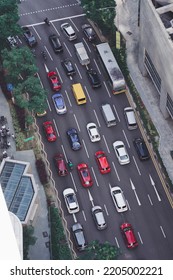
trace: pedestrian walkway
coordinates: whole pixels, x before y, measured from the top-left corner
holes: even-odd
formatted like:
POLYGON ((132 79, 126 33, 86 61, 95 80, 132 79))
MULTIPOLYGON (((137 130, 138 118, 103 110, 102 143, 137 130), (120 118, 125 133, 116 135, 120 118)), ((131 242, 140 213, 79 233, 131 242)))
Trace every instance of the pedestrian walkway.
POLYGON ((116 8, 116 15, 115 24, 118 29, 122 34, 126 41, 127 55, 127 62, 131 77, 141 97, 144 104, 147 109, 154 124, 160 136, 159 147, 159 152, 171 180, 173 183, 173 159, 171 158, 170 151, 173 150, 173 120, 169 119, 165 120, 159 108, 159 101, 158 94, 151 80, 147 77, 143 77, 138 67, 138 40, 139 36, 138 19, 138 8, 139 0, 133 0, 130 1, 126 0, 116 0, 117 7, 116 8))

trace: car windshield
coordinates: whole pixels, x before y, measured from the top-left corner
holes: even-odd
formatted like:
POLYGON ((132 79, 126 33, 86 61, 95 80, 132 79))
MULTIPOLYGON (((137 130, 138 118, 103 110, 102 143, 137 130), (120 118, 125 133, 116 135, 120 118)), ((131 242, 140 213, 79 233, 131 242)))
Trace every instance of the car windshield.
POLYGON ((83 169, 82 172, 83 177, 87 178, 89 175, 89 174, 87 170, 88 169, 83 169))
POLYGON ((69 194, 68 196, 67 194, 67 199, 69 203, 74 203, 75 202, 74 195, 73 194, 69 194))
POLYGON ((64 104, 63 100, 61 96, 57 97, 54 99, 56 105, 59 109, 63 109, 64 108, 64 104))

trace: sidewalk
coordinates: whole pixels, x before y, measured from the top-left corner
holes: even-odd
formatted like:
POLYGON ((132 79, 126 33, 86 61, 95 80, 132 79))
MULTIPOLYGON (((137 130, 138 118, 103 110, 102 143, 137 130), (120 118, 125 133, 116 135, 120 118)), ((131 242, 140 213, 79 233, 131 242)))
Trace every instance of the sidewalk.
POLYGON ((117 27, 122 34, 126 41, 127 55, 127 62, 131 77, 141 97, 160 136, 159 148, 159 152, 169 176, 173 183, 173 161, 170 155, 170 151, 173 150, 173 121, 170 119, 165 120, 159 109, 159 103, 158 94, 151 80, 147 77, 143 77, 138 67, 138 32, 139 32, 137 24, 138 22, 138 0, 130 0, 132 1, 124 0, 116 0, 117 7, 116 8, 116 19, 115 23, 117 27))

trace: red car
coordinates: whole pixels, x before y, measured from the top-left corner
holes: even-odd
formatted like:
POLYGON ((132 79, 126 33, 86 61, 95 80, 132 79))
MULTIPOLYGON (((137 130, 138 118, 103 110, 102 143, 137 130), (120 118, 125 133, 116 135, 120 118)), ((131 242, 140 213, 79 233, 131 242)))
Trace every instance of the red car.
POLYGON ((131 224, 127 223, 123 223, 120 227, 123 237, 124 237, 127 248, 132 249, 130 248, 134 248, 138 246, 138 243, 134 234, 134 232, 131 224))
POLYGON ((65 176, 69 173, 68 172, 64 158, 65 157, 61 154, 56 154, 54 157, 54 162, 57 169, 58 175, 61 176, 65 176))
POLYGON ((46 137, 49 142, 53 142, 56 141, 57 137, 56 136, 55 131, 53 127, 53 125, 51 121, 47 121, 43 123, 43 128, 46 135, 46 137))
POLYGON ((95 158, 99 168, 101 174, 105 174, 110 172, 111 170, 110 166, 108 162, 107 157, 104 152, 105 151, 97 151, 95 154, 95 158))
POLYGON ((85 187, 90 187, 94 184, 93 183, 89 170, 88 165, 84 163, 80 163, 82 164, 78 164, 77 167, 78 172, 81 182, 84 188, 85 187))
POLYGON ((47 73, 47 76, 50 83, 51 87, 54 91, 59 91, 61 88, 61 84, 58 77, 57 73, 55 71, 51 71, 47 73))

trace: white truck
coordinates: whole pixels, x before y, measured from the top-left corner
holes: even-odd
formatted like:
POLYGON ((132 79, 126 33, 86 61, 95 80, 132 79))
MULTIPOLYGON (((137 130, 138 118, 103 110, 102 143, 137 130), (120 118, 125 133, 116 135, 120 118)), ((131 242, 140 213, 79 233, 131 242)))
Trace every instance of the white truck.
POLYGON ((90 60, 85 48, 83 43, 82 42, 78 42, 80 43, 77 43, 74 45, 77 57, 78 57, 79 61, 81 64, 82 65, 88 65, 90 62, 90 60))

